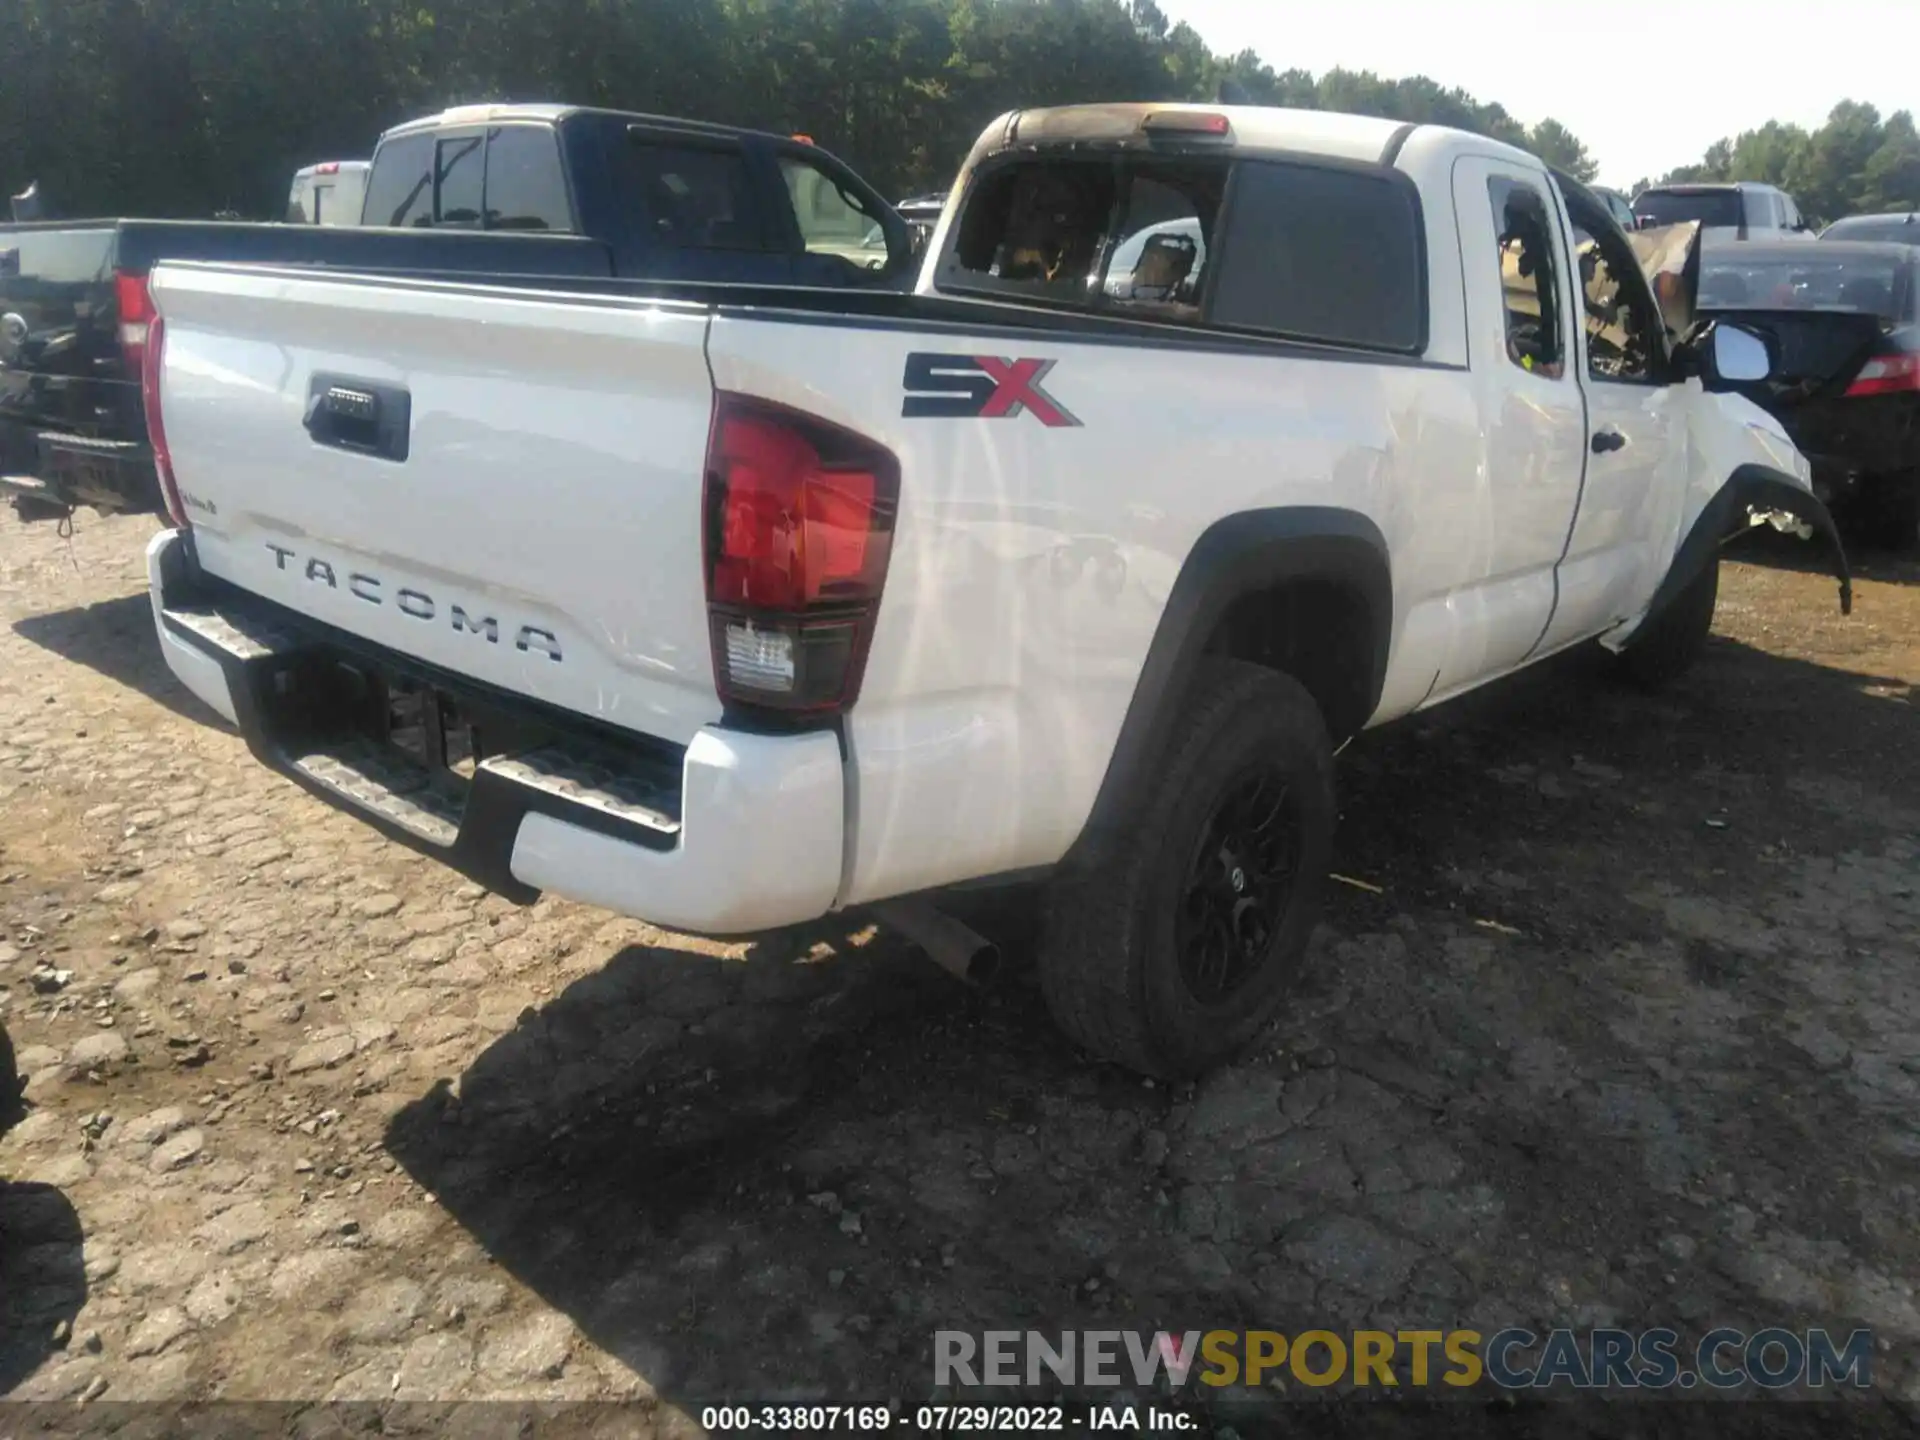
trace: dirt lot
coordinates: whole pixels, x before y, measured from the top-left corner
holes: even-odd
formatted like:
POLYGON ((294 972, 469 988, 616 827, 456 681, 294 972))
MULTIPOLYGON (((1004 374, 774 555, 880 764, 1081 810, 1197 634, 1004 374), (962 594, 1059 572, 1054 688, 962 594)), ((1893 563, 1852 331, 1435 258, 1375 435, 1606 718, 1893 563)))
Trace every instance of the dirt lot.
POLYGON ((1879 1390, 1920 1402, 1920 630, 1920 566, 1868 565, 1853 620, 1839 618, 1831 581, 1777 561, 1729 567, 1711 658, 1660 701, 1612 689, 1580 662, 1558 664, 1437 718, 1364 738, 1344 762, 1340 884, 1301 1006, 1250 1059, 1187 1094, 1079 1061, 1055 1038, 1026 975, 985 996, 963 990, 905 944, 843 927, 749 950, 689 942, 565 902, 517 910, 328 810, 262 769, 165 674, 150 632, 139 553, 151 525, 83 518, 71 546, 47 527, 0 526, 0 992, 35 1110, 0 1146, 0 1392, 19 1398, 659 1397, 659 1412, 720 1397, 925 1400, 934 1329, 1508 1324, 1873 1327, 1879 1390))

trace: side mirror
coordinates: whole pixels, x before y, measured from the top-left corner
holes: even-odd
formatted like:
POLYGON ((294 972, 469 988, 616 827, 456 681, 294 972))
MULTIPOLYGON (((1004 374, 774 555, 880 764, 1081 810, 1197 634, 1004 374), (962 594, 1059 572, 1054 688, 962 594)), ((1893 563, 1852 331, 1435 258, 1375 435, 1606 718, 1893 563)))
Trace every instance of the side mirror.
POLYGON ((1757 332, 1723 322, 1716 322, 1706 340, 1702 378, 1709 384, 1738 385, 1759 383, 1767 379, 1773 371, 1773 358, 1767 340, 1757 332))

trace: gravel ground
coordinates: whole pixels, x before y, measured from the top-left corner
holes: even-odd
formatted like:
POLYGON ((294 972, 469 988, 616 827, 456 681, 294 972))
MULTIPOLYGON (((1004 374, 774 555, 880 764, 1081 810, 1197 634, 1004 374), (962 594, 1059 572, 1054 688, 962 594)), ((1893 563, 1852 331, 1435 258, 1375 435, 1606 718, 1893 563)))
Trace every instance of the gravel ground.
MULTIPOLYGON (((1727 569, 1711 657, 1662 700, 1617 691, 1575 659, 1360 742, 1343 759, 1342 874, 1301 1004, 1245 1062, 1175 1092, 1075 1058, 1047 1024, 1028 973, 984 994, 963 990, 902 941, 845 923, 742 948, 688 940, 557 900, 517 910, 271 777, 165 673, 151 634, 139 553, 152 523, 83 517, 70 544, 45 526, 0 525, 0 994, 33 1109, 0 1147, 0 1393, 19 1399, 652 1399, 663 1424, 697 1397, 925 1400, 936 1328, 1629 1326, 1873 1328, 1879 1392, 1920 1402, 1920 724, 1920 566, 1870 566, 1852 621, 1839 618, 1831 582, 1771 554, 1727 569)), ((1021 951, 1026 910, 984 915, 1021 951)))

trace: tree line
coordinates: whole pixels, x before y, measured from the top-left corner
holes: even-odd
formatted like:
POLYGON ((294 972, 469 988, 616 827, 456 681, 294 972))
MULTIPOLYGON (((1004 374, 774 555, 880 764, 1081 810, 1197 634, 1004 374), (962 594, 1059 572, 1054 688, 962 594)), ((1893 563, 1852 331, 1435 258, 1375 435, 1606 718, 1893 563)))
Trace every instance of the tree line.
MULTIPOLYGON (((367 157, 379 133, 397 122, 460 102, 558 100, 809 134, 896 197, 945 185, 986 122, 1008 109, 1099 100, 1217 100, 1336 109, 1459 126, 1525 147, 1585 180, 1597 169, 1580 139, 1550 117, 1528 127, 1502 107, 1420 76, 1390 81, 1367 72, 1276 70, 1253 51, 1216 55, 1188 24, 1171 24, 1154 0, 6 0, 0 7, 0 194, 37 180, 55 215, 279 216, 293 170, 310 162, 367 157)), ((1914 128, 1904 112, 1882 123, 1869 107, 1840 107, 1828 128, 1805 137, 1798 193, 1812 214, 1840 195, 1891 193, 1910 178, 1912 163, 1878 154, 1914 128), (1859 111, 1871 118, 1876 148, 1862 157, 1859 111)), ((1760 141, 1726 143, 1725 164, 1759 163, 1760 141)))
POLYGON ((1811 221, 1830 221, 1846 215, 1920 209, 1920 138, 1911 112, 1901 110, 1883 119, 1873 105, 1844 100, 1832 110, 1826 123, 1814 131, 1776 121, 1713 144, 1698 163, 1678 167, 1661 178, 1661 183, 1752 181, 1775 185, 1791 193, 1811 221))

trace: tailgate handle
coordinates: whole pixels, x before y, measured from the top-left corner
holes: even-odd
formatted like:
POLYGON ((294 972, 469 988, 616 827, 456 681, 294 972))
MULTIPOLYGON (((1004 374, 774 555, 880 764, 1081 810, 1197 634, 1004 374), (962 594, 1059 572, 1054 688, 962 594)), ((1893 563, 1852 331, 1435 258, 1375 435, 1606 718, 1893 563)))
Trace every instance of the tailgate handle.
POLYGON ((337 374, 315 373, 310 379, 303 424, 314 443, 403 463, 409 456, 410 394, 404 387, 380 384, 337 374))

